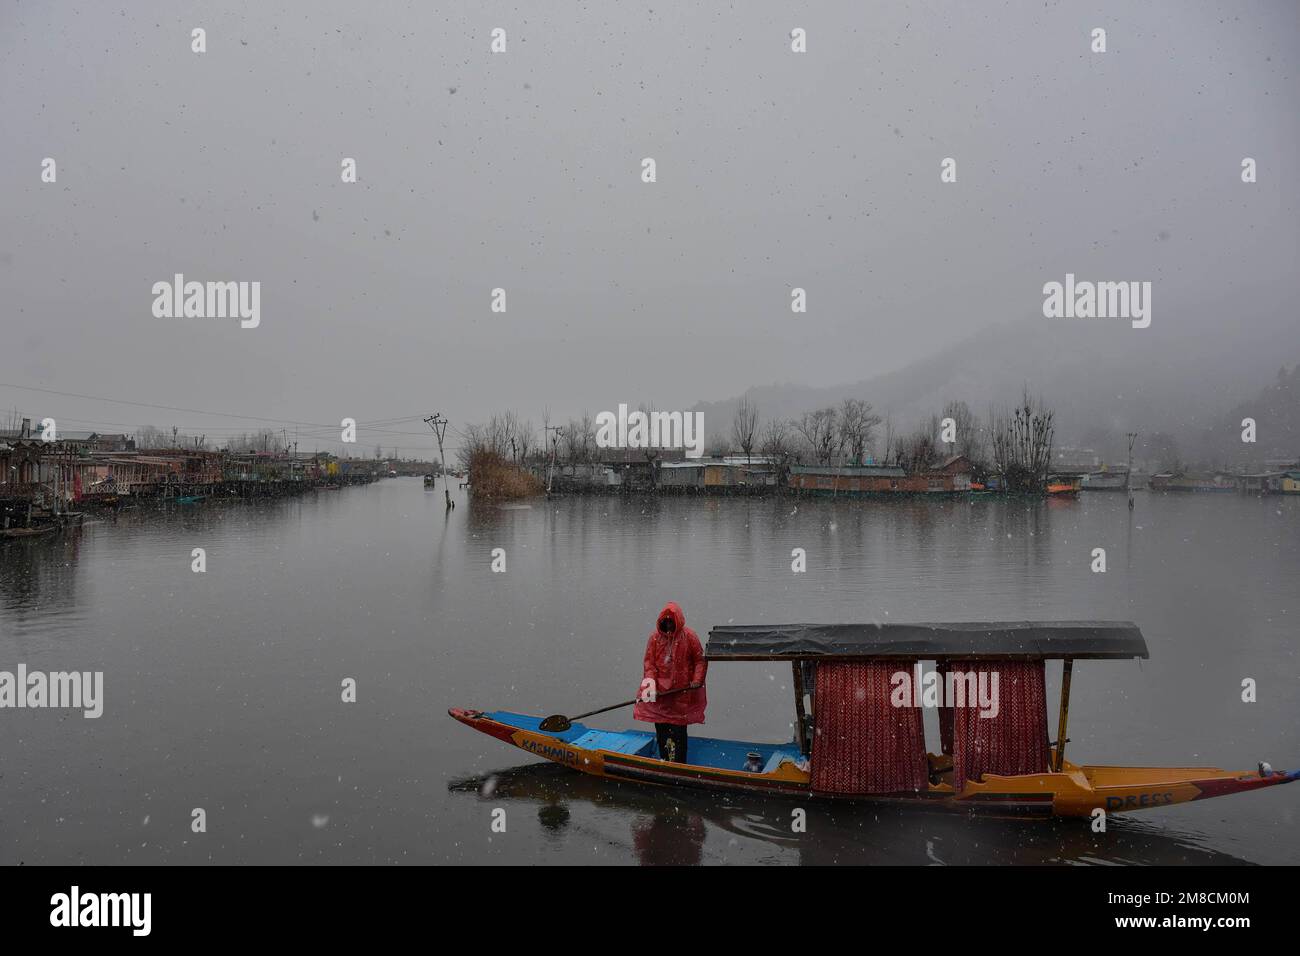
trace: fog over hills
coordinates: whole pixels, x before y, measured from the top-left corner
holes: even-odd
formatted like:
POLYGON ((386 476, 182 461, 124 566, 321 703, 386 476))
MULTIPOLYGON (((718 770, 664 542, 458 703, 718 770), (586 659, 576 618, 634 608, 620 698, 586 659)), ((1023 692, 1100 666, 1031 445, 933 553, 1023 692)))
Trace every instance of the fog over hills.
MULTIPOLYGON (((1013 403, 1026 386, 1056 411, 1058 445, 1094 441, 1098 432, 1168 432, 1187 448, 1197 447, 1207 429, 1226 427, 1226 413, 1254 400, 1276 378, 1279 368, 1300 362, 1300 324, 1281 307, 1260 316, 1208 309, 1202 322, 1180 322, 1172 315, 1144 330, 1132 329, 1126 321, 1027 318, 998 325, 938 350, 935 354, 891 372, 848 383, 818 387, 790 384, 757 385, 746 392, 763 419, 790 417, 849 398, 865 398, 899 430, 909 430, 953 400, 963 400, 983 419, 991 406, 1013 403)), ((709 437, 728 434, 740 395, 724 401, 698 403, 709 437)))

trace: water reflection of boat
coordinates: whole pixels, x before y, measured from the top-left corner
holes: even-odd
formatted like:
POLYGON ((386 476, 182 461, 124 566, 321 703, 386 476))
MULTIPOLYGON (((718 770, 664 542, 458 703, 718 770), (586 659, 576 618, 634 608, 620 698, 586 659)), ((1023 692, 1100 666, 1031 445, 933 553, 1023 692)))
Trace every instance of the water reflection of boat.
POLYGON ((598 778, 682 788, 870 801, 994 815, 1094 817, 1189 802, 1280 785, 1300 779, 1300 771, 1275 772, 1264 762, 1253 772, 1203 767, 1126 767, 1074 764, 1064 759, 1073 661, 1148 658, 1146 643, 1135 624, 1101 622, 720 626, 711 631, 706 656, 711 661, 784 661, 793 664, 796 740, 781 745, 692 736, 685 763, 659 759, 654 734, 640 730, 606 731, 576 723, 548 732, 538 717, 505 711, 450 709, 451 717, 500 741, 598 778), (1048 739, 1045 660, 1064 661, 1057 742, 1048 739), (938 707, 941 753, 927 753, 921 707, 938 707), (940 679, 923 692, 920 661, 936 660, 940 679), (1000 684, 992 714, 983 711, 987 686, 1000 684), (912 690, 897 701, 900 674, 912 690), (952 701, 957 685, 964 689, 959 704, 952 701))
POLYGON ((51 533, 56 530, 56 525, 52 523, 35 525, 28 527, 13 527, 0 530, 0 537, 17 539, 35 537, 51 533))
POLYGON ((1116 818, 1103 835, 1064 820, 1035 823, 991 817, 966 817, 929 813, 922 809, 853 802, 815 803, 792 797, 729 794, 724 797, 701 791, 672 791, 604 781, 545 762, 450 780, 447 790, 494 806, 514 803, 535 807, 539 828, 557 838, 567 833, 589 837, 594 829, 609 846, 627 846, 640 864, 752 863, 932 865, 1047 864, 1248 865, 1249 861, 1209 848, 1206 835, 1153 826, 1137 818, 1116 818), (795 832, 792 822, 798 809, 807 813, 807 832, 795 832))

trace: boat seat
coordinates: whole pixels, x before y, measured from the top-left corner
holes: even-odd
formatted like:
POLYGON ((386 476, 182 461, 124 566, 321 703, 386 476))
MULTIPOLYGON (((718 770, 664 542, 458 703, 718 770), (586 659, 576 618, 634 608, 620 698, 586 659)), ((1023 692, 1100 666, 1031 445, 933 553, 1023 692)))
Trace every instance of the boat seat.
POLYGON ((655 745, 655 737, 651 734, 591 730, 571 742, 574 746, 640 756, 651 755, 655 745))

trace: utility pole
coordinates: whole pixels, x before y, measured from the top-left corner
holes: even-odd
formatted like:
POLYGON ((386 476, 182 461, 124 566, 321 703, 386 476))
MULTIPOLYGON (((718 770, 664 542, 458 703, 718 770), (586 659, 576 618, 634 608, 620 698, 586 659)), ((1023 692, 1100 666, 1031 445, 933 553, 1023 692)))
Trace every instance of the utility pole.
POLYGON ((448 422, 446 418, 435 412, 433 416, 428 417, 423 420, 429 424, 437 439, 444 481, 444 489, 446 504, 446 510, 450 511, 454 506, 449 494, 449 480, 445 463, 445 456, 443 450, 443 446, 445 431, 448 422))
POLYGON ((544 426, 546 431, 554 432, 555 434, 551 437, 552 451, 550 466, 548 469, 547 488, 547 494, 551 494, 552 483, 552 479, 556 461, 556 453, 558 442, 563 430, 561 426, 544 426))
POLYGON ((1126 476, 1125 489, 1128 495, 1128 506, 1131 511, 1134 506, 1134 502, 1131 487, 1131 477, 1133 462, 1133 449, 1138 433, 1135 432, 1125 433, 1128 440, 1128 462, 1126 476))

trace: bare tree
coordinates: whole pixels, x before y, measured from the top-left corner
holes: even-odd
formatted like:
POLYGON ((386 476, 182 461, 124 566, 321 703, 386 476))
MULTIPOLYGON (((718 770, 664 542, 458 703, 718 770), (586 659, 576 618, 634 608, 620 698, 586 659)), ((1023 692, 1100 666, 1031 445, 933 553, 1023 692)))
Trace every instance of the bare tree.
POLYGON ((520 421, 516 434, 516 438, 518 446, 518 462, 526 463, 530 455, 536 453, 537 447, 537 436, 531 420, 520 421))
POLYGON ((815 412, 804 412, 796 419, 791 420, 790 427, 799 440, 800 451, 807 454, 809 460, 815 460, 819 439, 820 418, 815 412))
MULTIPOLYGON (((225 443, 225 448, 228 452, 237 453, 245 453, 267 452, 277 449, 279 445, 277 432, 270 429, 263 429, 252 434, 246 433, 230 436, 225 443)), ((137 447, 149 447, 142 443, 143 430, 137 433, 137 447)))
POLYGON ((870 403, 859 399, 845 399, 841 405, 838 416, 838 450, 848 449, 851 462, 862 463, 866 452, 872 446, 874 429, 882 423, 882 418, 874 413, 870 403))
MULTIPOLYGON (((984 431, 975 415, 964 401, 950 399, 945 405, 941 414, 942 419, 952 419, 954 440, 950 443, 941 443, 941 447, 951 456, 966 456, 978 467, 986 465, 985 440, 984 431)), ((939 421, 937 435, 942 435, 942 422, 939 421)))
POLYGON ((733 421, 732 429, 734 442, 745 455, 748 463, 752 456, 757 432, 758 416, 757 408, 747 396, 740 399, 733 421))
POLYGON ((566 458, 571 463, 585 463, 594 459, 596 448, 596 431, 592 414, 584 411, 582 418, 570 419, 563 433, 563 440, 566 458))
POLYGON ((794 448, 791 425, 786 419, 773 418, 763 426, 759 443, 759 452, 770 460, 775 469, 777 486, 783 489, 788 488, 788 479, 790 464, 794 456, 794 448))
POLYGON ((463 437, 462 443, 457 450, 457 458, 461 471, 468 473, 472 461, 479 455, 489 450, 484 427, 479 425, 471 423, 464 426, 462 433, 463 437))
POLYGON ((936 442, 935 420, 930 421, 911 434, 899 440, 896 454, 899 465, 912 474, 922 474, 931 470, 934 466, 938 457, 936 442))
POLYGON ((783 419, 775 418, 768 421, 762 430, 759 445, 760 454, 773 458, 778 464, 783 464, 792 457, 791 432, 790 423, 783 419))
POLYGON ((804 446, 814 461, 823 464, 829 464, 837 452, 837 413, 834 408, 829 407, 810 412, 806 412, 791 423, 792 428, 803 440, 804 446))
POLYGON ((891 416, 886 415, 884 422, 884 445, 880 459, 884 464, 889 465, 893 463, 895 459, 895 452, 896 438, 891 416))
POLYGON ((492 420, 500 442, 503 457, 508 456, 511 461, 517 464, 524 456, 529 440, 524 438, 525 424, 514 411, 508 411, 500 416, 494 416, 492 420))
POLYGON ((993 414, 990 428, 994 468, 1001 479, 1005 490, 1019 492, 1042 492, 1046 487, 1054 436, 1054 412, 1046 408, 1040 400, 1031 398, 1027 389, 1023 392, 1021 404, 1014 409, 993 414))

